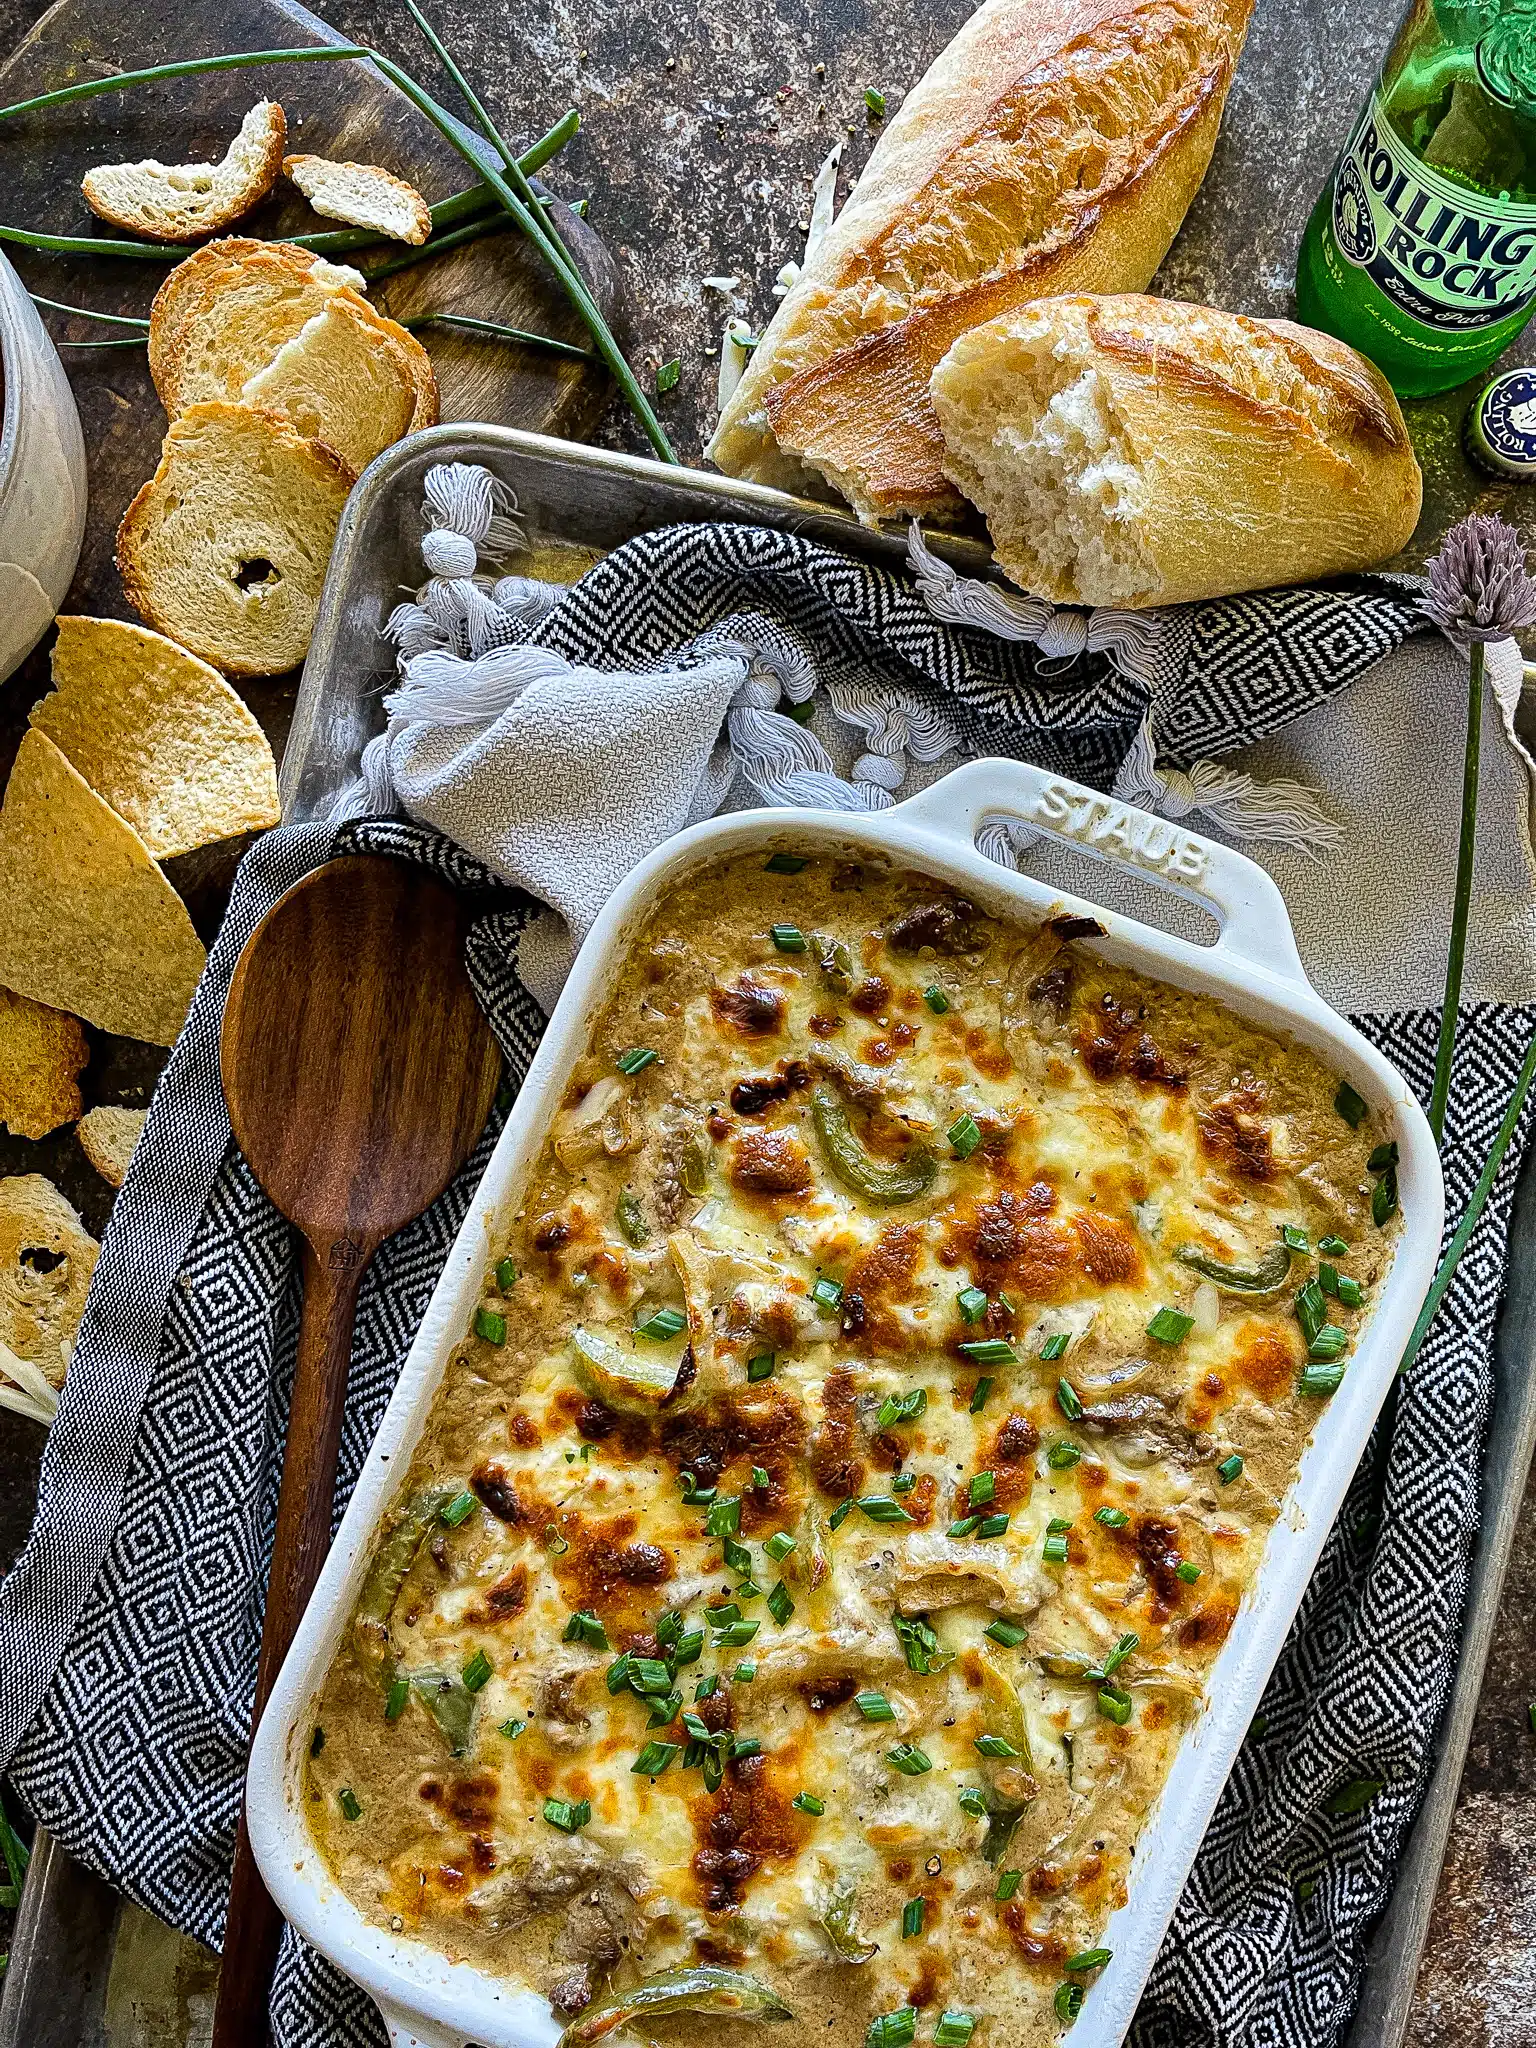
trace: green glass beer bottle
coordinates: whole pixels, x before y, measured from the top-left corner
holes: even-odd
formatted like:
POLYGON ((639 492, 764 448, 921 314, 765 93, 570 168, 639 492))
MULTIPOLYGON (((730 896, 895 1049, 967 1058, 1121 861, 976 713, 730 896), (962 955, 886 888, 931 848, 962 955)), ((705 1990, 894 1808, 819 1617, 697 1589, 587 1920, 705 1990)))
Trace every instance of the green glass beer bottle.
POLYGON ((1425 395, 1455 386, 1482 371, 1525 326, 1536 304, 1536 0, 1414 0, 1309 221, 1298 258, 1297 295, 1300 320, 1340 337, 1374 361, 1402 396, 1425 395))

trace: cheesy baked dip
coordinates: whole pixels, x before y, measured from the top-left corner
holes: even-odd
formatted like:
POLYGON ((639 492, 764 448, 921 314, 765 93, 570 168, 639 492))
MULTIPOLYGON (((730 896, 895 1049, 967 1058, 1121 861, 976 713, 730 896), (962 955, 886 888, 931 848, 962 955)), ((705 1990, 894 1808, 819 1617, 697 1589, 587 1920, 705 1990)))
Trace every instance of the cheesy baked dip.
POLYGON ((546 1993, 576 2048, 634 2019, 642 2039, 698 2040, 699 2014, 784 2022, 801 2043, 1045 2044, 1075 2018, 1144 1826, 1327 1397, 1338 1385, 1393 1249, 1396 1156, 1367 1104, 1307 1051, 1191 994, 1104 962, 1093 920, 1060 914, 1037 928, 984 912, 932 878, 874 861, 758 852, 709 869, 657 905, 594 1028, 433 1413, 318 1706, 307 1768, 308 1817, 337 1882, 368 1918, 546 1993))

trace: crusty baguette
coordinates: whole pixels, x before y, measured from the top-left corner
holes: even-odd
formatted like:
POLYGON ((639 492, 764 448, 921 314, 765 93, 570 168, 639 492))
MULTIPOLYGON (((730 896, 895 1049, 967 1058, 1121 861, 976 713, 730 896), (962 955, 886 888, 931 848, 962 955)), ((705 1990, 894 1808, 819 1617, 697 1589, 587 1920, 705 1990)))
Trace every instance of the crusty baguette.
POLYGON ((154 159, 90 169, 81 184, 90 209, 105 221, 155 240, 177 242, 217 233, 252 209, 269 193, 282 167, 287 128, 281 106, 263 99, 246 114, 239 133, 220 162, 167 166, 154 159))
POLYGON ((986 516, 999 562, 1022 588, 1058 602, 1138 607, 1203 599, 1374 566, 1394 556, 1414 532, 1423 483, 1398 403, 1382 374, 1342 342, 1285 320, 1257 320, 1184 303, 1125 295, 1041 299, 960 337, 933 373, 932 396, 945 440, 947 473, 986 516))
POLYGON ((414 429, 436 423, 437 385, 425 350, 411 333, 356 303, 350 293, 335 295, 242 389, 242 401, 284 412, 302 435, 324 441, 358 474, 384 449, 414 429))
POLYGON ((315 154, 294 154, 284 159, 283 172, 294 182, 317 214, 375 230, 381 235, 413 245, 425 243, 431 230, 431 212, 422 196, 412 185, 378 166, 329 159, 315 154))
POLYGON ((157 292, 150 314, 149 363, 153 381, 170 419, 193 404, 213 399, 237 400, 244 385, 335 296, 343 292, 364 306, 362 274, 287 244, 229 237, 211 244, 173 268, 157 292))
POLYGON ((927 393, 931 370, 963 331, 1034 297, 1076 290, 1140 291, 1153 277, 1207 168, 1252 0, 986 0, 891 119, 845 207, 772 321, 707 450, 724 471, 794 490, 825 477, 868 520, 905 513, 953 519, 962 507, 941 466, 942 445, 927 393))
POLYGON ((326 444, 301 436, 284 415, 258 407, 213 401, 191 407, 171 424, 158 467, 131 503, 118 530, 116 559, 126 594, 146 622, 229 675, 280 674, 300 662, 306 653, 336 532, 354 474, 326 444))

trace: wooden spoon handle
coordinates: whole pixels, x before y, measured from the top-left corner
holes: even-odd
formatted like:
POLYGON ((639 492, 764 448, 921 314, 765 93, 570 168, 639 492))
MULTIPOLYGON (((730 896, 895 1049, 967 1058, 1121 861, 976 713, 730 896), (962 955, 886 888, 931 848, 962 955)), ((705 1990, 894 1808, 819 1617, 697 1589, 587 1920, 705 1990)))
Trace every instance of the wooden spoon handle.
MULTIPOLYGON (((262 1710, 329 1549, 337 1462, 358 1291, 373 1245, 338 1236, 321 1256, 307 1239, 303 1251, 304 1299, 253 1710, 253 1725, 262 1710)), ((270 1988, 283 1924, 257 1873, 242 1809, 228 1908, 212 2040, 214 2048, 264 2048, 268 2035, 270 1988)))

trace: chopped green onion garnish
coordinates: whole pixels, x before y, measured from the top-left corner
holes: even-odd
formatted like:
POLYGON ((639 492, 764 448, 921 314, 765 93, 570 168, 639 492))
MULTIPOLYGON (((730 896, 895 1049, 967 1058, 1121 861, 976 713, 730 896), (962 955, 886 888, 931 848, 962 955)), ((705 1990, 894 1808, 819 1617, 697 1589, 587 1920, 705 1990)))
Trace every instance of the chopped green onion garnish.
POLYGON ((774 1373, 776 1365, 776 1355, 771 1352, 757 1354, 747 1360, 747 1378, 749 1383, 755 1383, 766 1379, 774 1373))
POLYGON ((978 1790, 969 1787, 962 1790, 957 1797, 962 1810, 979 1817, 987 1815, 988 1811, 985 1796, 978 1790))
POLYGON ((398 1720, 403 1713, 409 1698, 409 1681, 402 1677, 397 1677, 389 1684, 384 1712, 385 1722, 392 1723, 398 1720))
POLYGON ((867 110, 877 119, 883 118, 886 108, 886 97, 880 90, 872 86, 867 86, 864 90, 864 98, 867 110))
POLYGON ((920 1895, 905 1903, 902 1918, 902 1939, 914 1939, 923 1932, 925 1908, 925 1899, 920 1895))
POLYGON ((473 1511, 477 1503, 475 1495, 466 1489, 453 1496, 440 1511, 440 1520, 450 1527, 456 1527, 463 1523, 473 1511))
POLYGON ((713 1628, 724 1628, 741 1618, 739 1606, 733 1602, 724 1602, 707 1609, 705 1619, 713 1628))
POLYGON ((634 1047, 623 1053, 616 1062, 618 1070, 630 1076, 636 1075, 658 1059, 660 1055, 654 1048, 634 1047))
POLYGON ((527 1722, 516 1718, 510 1718, 498 1725, 498 1732, 509 1741, 515 1741, 527 1728, 527 1722))
POLYGON ((762 1590, 755 1582, 748 1578, 743 1580, 738 1584, 736 1591, 738 1601, 749 1601, 763 1597, 762 1590))
POLYGON ((974 1746, 981 1755, 993 1758, 1016 1758, 1021 1752, 1003 1737, 988 1732, 974 1738, 974 1746))
POLYGON ((1058 1381, 1056 1392, 1057 1405, 1068 1421, 1076 1422, 1083 1417, 1083 1406, 1074 1388, 1064 1378, 1058 1381))
POLYGON ((781 1578, 767 1595, 767 1606, 775 1621, 782 1626, 787 1623, 795 1611, 795 1604, 789 1591, 781 1578))
POLYGON ((973 1476, 969 1484, 969 1503, 972 1508, 983 1506, 994 1499, 996 1488, 995 1473, 987 1471, 973 1476))
POLYGON ((1244 1469, 1244 1461, 1239 1454, 1234 1453, 1218 1464, 1216 1471, 1219 1481, 1224 1484, 1230 1484, 1240 1476, 1244 1469))
POLYGON ((981 1518, 977 1515, 970 1515, 954 1521, 948 1528, 946 1533, 950 1538, 961 1539, 971 1536, 977 1528, 981 1518))
POLYGON ((1327 1395, 1337 1390, 1345 1374, 1346 1367, 1341 1363, 1313 1362, 1306 1365, 1300 1374, 1300 1389, 1302 1393, 1313 1396, 1327 1395))
POLYGON ((1286 1224, 1281 1227, 1282 1242, 1292 1251, 1304 1255, 1309 1255, 1311 1250, 1310 1241, 1305 1230, 1297 1226, 1286 1224))
POLYGON ((1373 1173, 1384 1173, 1397 1165, 1400 1157, 1399 1149, 1395 1141, 1386 1141, 1375 1147, 1369 1156, 1367 1162, 1367 1170, 1373 1173))
POLYGON ((351 1787, 342 1787, 338 1792, 338 1803, 343 1816, 349 1821, 355 1821, 360 1817, 362 1809, 351 1787))
POLYGON ((784 953, 802 953, 808 950, 808 943, 803 932, 794 924, 776 924, 770 928, 770 937, 775 948, 784 953))
POLYGON ((903 1471, 894 1475, 891 1482, 892 1493, 904 1493, 911 1490, 915 1486, 916 1474, 910 1471, 903 1471))
POLYGON ((817 1280, 811 1290, 810 1298, 823 1313, 829 1315, 836 1313, 841 1307, 843 1292, 842 1284, 825 1276, 817 1280))
POLYGON ((906 1741, 886 1753, 886 1760, 903 1775, 912 1776, 921 1775, 932 1769, 931 1759, 917 1746, 906 1741))
POLYGON ((801 1791, 791 1802, 793 1807, 814 1817, 821 1817, 826 1811, 825 1802, 814 1794, 801 1791))
POLYGON ((969 1405, 969 1413, 976 1414, 982 1413, 995 1383, 994 1377, 984 1376, 978 1380, 969 1405))
POLYGON ((877 1495, 858 1498, 857 1505, 870 1520, 880 1523, 910 1522, 912 1518, 906 1509, 890 1495, 877 1495))
POLYGON ((761 1755, 761 1740, 755 1737, 736 1737, 732 1745, 731 1754, 734 1761, 761 1755))
POLYGON ((796 1548, 796 1539, 783 1531, 779 1531, 770 1537, 763 1546, 766 1555, 775 1562, 780 1562, 796 1548))
POLYGON ((882 1692, 875 1690, 858 1692, 854 1697, 854 1703, 865 1721, 878 1722, 894 1721, 895 1710, 882 1692))
POLYGON ((1201 1575, 1201 1568, 1191 1560, 1182 1560, 1175 1568, 1175 1576, 1181 1581, 1187 1584, 1195 1583, 1201 1575))
POLYGON ((1022 1872, 1014 1869, 1000 1873, 994 1896, 1001 1901, 1006 1901, 1012 1898, 1017 1891, 1022 1878, 1022 1872))
POLYGON ((1128 1694, 1113 1687, 1106 1687, 1097 1692, 1097 1704, 1099 1712, 1117 1725, 1125 1725, 1129 1720, 1132 1709, 1132 1701, 1128 1694))
POLYGON ((1083 1987, 1073 1982, 1063 1982, 1058 1986, 1053 1998, 1053 2007, 1058 2018, 1067 2023, 1074 2021, 1080 2013, 1084 1999, 1083 1987))
POLYGON ((945 992, 936 984, 927 987, 924 991, 924 1001, 934 1014, 944 1014, 950 1009, 950 1002, 945 992))
POLYGON ((693 1473, 685 1470, 680 1475, 681 1497, 684 1505, 707 1505, 715 1499, 717 1489, 712 1486, 705 1488, 698 1487, 693 1473))
POLYGON ((964 1321, 970 1324, 979 1322, 984 1314, 988 1303, 988 1296, 984 1290, 971 1286, 960 1291, 957 1300, 959 1311, 964 1321))
POLYGON ((1060 1532, 1048 1534, 1044 1540, 1042 1554, 1044 1562, 1048 1564, 1065 1564, 1068 1560, 1068 1551, 1066 1535, 1060 1532))
POLYGON ((726 1567, 734 1573, 750 1575, 753 1565, 750 1550, 734 1538, 726 1535, 722 1540, 722 1554, 726 1567))
POLYGON ((1042 1362, 1054 1362, 1062 1358, 1068 1349, 1069 1337, 1067 1333, 1057 1332, 1047 1337, 1042 1344, 1039 1355, 1042 1362))
POLYGON ((1009 1517, 1008 1513, 995 1513, 981 1519, 975 1531, 978 1540, 990 1539, 1002 1535, 1008 1527, 1009 1517))
POLYGON ((638 1337, 659 1341, 667 1340, 681 1333, 687 1326, 687 1317, 669 1306, 656 1311, 642 1323, 635 1326, 633 1334, 638 1337))
POLYGON ((1325 1253, 1335 1257, 1346 1255, 1350 1249, 1346 1241, 1334 1234, 1319 1239, 1318 1249, 1320 1253, 1325 1253))
POLYGON ((664 1648, 676 1643, 683 1633, 685 1617, 680 1610, 668 1609, 661 1615, 656 1624, 654 1632, 658 1644, 664 1648))
POLYGON ((974 2017, 967 2012, 951 2009, 943 2013, 935 2029, 933 2040, 936 2048, 966 2048, 976 2025, 974 2017))
POLYGON ((1005 1647, 1017 1647, 1027 1639, 1028 1632, 1026 1628, 999 1618, 990 1623, 984 1632, 986 1636, 1005 1647))
POLYGON ((631 1766, 631 1774, 655 1777, 664 1772, 675 1760, 681 1752, 682 1744, 652 1740, 646 1743, 631 1766))
POLYGON ((543 1806, 543 1817, 552 1825, 566 1833, 575 1834, 591 1820, 591 1802, 586 1799, 573 1803, 557 1798, 547 1798, 543 1806))
POLYGON ((1309 1343, 1314 1339, 1328 1317, 1322 1290, 1316 1280, 1309 1280, 1295 1298, 1295 1314, 1309 1343))
POLYGON ((1114 1649, 1104 1660, 1101 1668, 1105 1677, 1112 1676, 1126 1660, 1139 1646, 1139 1637, 1136 1633, 1127 1631, 1120 1637, 1114 1649))
POLYGON ((563 1641, 570 1643, 581 1642, 591 1647, 606 1650, 611 1647, 603 1625, 596 1615, 589 1610, 580 1610, 571 1614, 563 1634, 563 1641))
POLYGON ((759 1490, 767 1490, 771 1485, 771 1476, 766 1469, 757 1465, 753 1465, 751 1474, 752 1488, 759 1490))
POLYGON ((649 1700, 650 1710, 647 1721, 647 1728, 654 1728, 668 1725, 674 1720, 682 1703, 682 1697, 679 1691, 673 1690, 663 1697, 649 1700))
POLYGON ((680 358, 673 357, 658 367, 656 374, 656 391, 662 395, 668 393, 676 387, 680 374, 680 358))
POLYGON ((1398 1207, 1398 1191, 1395 1171, 1390 1171, 1373 1187, 1371 1204, 1373 1221, 1378 1227, 1383 1226, 1398 1207))
POLYGON ((800 873, 809 864, 807 858, 781 852, 771 855, 764 865, 764 871, 782 875, 792 875, 800 873))
POLYGON ((516 1267, 511 1258, 504 1258, 498 1262, 495 1272, 497 1287, 504 1292, 510 1291, 515 1284, 518 1276, 516 1267))
POLYGON ((982 1133, 973 1116, 968 1112, 961 1115, 948 1130, 947 1136, 957 1157, 965 1160, 982 1144, 982 1133))
POLYGON ((1105 1967, 1112 1958, 1112 1951, 1107 1948, 1099 1947, 1085 1950, 1068 1959, 1063 1966, 1067 1972, 1078 1972, 1096 1970, 1105 1967))
POLYGON ((886 1396, 876 1414, 876 1428, 883 1430, 888 1429, 899 1423, 915 1420, 927 1410, 927 1390, 920 1387, 898 1395, 886 1396))
POLYGON ((1354 1815, 1364 1810, 1383 1788, 1385 1781, 1370 1779, 1356 1779, 1324 1801, 1324 1811, 1333 1816, 1342 1817, 1354 1815))
POLYGON ((735 1533, 739 1530, 741 1505, 740 1496, 722 1496, 716 1498, 709 1506, 706 1517, 706 1534, 713 1536, 722 1536, 735 1533))
POLYGON ((831 1512, 828 1518, 829 1529, 834 1532, 839 1529, 843 1522, 852 1511, 855 1501, 850 1497, 839 1503, 831 1512))
POLYGON ((757 1619, 741 1619, 728 1625, 715 1639, 715 1647, 719 1649, 744 1646, 753 1639, 762 1624, 757 1619))
POLYGON ((1160 1308, 1146 1326, 1146 1334, 1156 1341, 1170 1345, 1181 1343, 1194 1327, 1194 1319, 1191 1315, 1165 1306, 1160 1308))
POLYGON ((1067 1439, 1060 1439, 1050 1445, 1047 1454, 1047 1466, 1054 1470, 1065 1470, 1076 1464, 1081 1459, 1082 1451, 1078 1445, 1067 1439))
POLYGON ((1000 1337, 962 1342, 958 1347, 961 1353, 980 1365, 1011 1365, 1017 1363, 1017 1355, 1012 1344, 1007 1340, 1000 1337))
POLYGON ((1323 1326, 1315 1335, 1309 1348, 1309 1358, 1313 1361, 1331 1361, 1341 1357, 1348 1346, 1348 1333, 1338 1326, 1330 1323, 1323 1326))
POLYGON ((1334 1106, 1339 1116, 1353 1128, 1357 1128, 1368 1113, 1368 1105, 1355 1089, 1346 1082, 1341 1082, 1335 1097, 1334 1106))
POLYGON ((492 1675, 492 1667, 482 1648, 477 1650, 475 1654, 461 1669, 461 1680, 467 1690, 473 1693, 482 1689, 492 1675))
POLYGON ((865 2048, 906 2048, 914 2040, 916 2027, 916 2010, 909 2006, 903 2006, 893 2012, 880 2015, 871 2024, 866 2035, 865 2048))
POLYGON ((1336 1266, 1327 1261, 1320 1261, 1318 1271, 1318 1281, 1322 1291, 1326 1295, 1338 1298, 1339 1276, 1336 1266))
POLYGON ((1363 1295, 1360 1283, 1348 1275, 1339 1275, 1337 1283, 1337 1297, 1343 1306, 1350 1308, 1361 1307, 1363 1295))
POLYGON ((1093 1519, 1106 1528, 1119 1529, 1128 1526, 1130 1516, 1122 1509, 1107 1505, 1095 1510, 1093 1519))
POLYGON ((741 1660, 734 1668, 732 1675, 735 1681, 743 1683, 752 1683, 756 1678, 757 1665, 755 1660, 741 1660))

